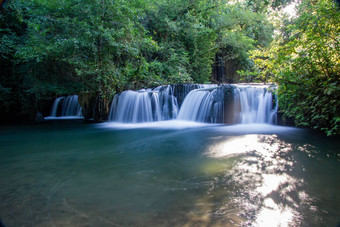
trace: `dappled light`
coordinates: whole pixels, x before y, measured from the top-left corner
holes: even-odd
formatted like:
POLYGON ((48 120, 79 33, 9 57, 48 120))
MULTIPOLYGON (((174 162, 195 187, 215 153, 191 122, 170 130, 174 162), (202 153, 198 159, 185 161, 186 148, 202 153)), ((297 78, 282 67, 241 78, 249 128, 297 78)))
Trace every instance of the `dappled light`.
MULTIPOLYGON (((317 213, 316 208, 313 204, 318 200, 306 192, 306 182, 303 176, 305 171, 307 171, 305 166, 300 166, 299 160, 295 158, 293 153, 301 149, 304 151, 313 151, 310 146, 303 148, 282 140, 276 135, 247 134, 224 139, 221 137, 213 139, 218 141, 207 149, 206 156, 219 160, 234 160, 233 168, 226 169, 222 180, 227 186, 234 185, 234 190, 232 193, 231 201, 238 216, 244 218, 243 223, 255 223, 260 226, 288 226, 292 224, 297 225, 304 223, 304 216, 303 212, 308 212, 317 213)), ((219 211, 227 209, 226 207, 215 208, 219 211)))

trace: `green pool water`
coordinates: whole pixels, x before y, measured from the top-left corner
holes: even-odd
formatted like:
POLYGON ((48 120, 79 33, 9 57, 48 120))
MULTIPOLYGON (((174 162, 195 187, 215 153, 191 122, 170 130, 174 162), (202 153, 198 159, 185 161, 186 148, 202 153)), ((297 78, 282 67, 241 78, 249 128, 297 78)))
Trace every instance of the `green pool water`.
POLYGON ((305 129, 268 125, 242 125, 230 126, 169 121, 161 123, 131 125, 52 122, 35 125, 0 126, 0 217, 4 226, 336 226, 340 222, 340 138, 330 138, 305 129))

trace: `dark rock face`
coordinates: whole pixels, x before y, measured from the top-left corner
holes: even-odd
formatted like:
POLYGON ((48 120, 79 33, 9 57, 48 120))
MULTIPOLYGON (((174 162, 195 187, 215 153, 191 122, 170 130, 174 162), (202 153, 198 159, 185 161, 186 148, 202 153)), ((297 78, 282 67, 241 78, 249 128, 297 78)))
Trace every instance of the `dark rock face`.
POLYGON ((174 84, 176 85, 171 85, 169 86, 173 87, 174 93, 173 95, 177 98, 177 100, 179 107, 181 106, 184 100, 184 99, 190 91, 200 88, 200 85, 198 84, 174 84))
POLYGON ((224 85, 223 88, 224 100, 223 102, 224 106, 224 110, 223 123, 230 125, 231 124, 235 124, 240 123, 240 118, 239 114, 241 111, 241 109, 239 95, 237 92, 235 92, 236 87, 231 85, 228 86, 224 85))

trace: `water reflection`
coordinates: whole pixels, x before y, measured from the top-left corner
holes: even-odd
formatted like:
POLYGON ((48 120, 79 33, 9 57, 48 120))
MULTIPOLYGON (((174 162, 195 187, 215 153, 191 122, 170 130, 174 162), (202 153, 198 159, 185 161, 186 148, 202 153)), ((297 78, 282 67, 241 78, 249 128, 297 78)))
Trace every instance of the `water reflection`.
POLYGON ((338 142, 316 136, 312 137, 306 131, 292 128, 263 125, 252 126, 246 125, 226 127, 222 126, 192 127, 185 129, 163 125, 158 128, 151 127, 123 130, 101 125, 43 125, 0 133, 0 179, 3 183, 0 188, 0 214, 5 226, 186 226, 336 226, 340 219, 340 182, 338 142))
POLYGON ((292 150, 292 144, 279 139, 277 135, 269 135, 251 134, 228 138, 210 147, 206 155, 213 158, 223 159, 227 159, 233 156, 239 158, 232 170, 226 173, 225 178, 229 180, 225 183, 234 185, 235 191, 232 192, 233 196, 232 201, 239 210, 238 215, 246 220, 243 224, 257 224, 260 226, 288 226, 292 224, 297 225, 301 222, 301 203, 305 206, 310 206, 313 200, 303 189, 304 183, 304 179, 291 172, 301 168, 303 172, 303 167, 298 165, 297 162, 290 153, 292 150))
POLYGON ((262 142, 261 143, 261 139, 259 135, 244 135, 242 136, 237 136, 229 138, 221 143, 220 143, 209 148, 207 155, 211 157, 219 158, 237 155, 253 151, 264 153, 268 150, 271 149, 275 149, 276 144, 269 144, 262 142))

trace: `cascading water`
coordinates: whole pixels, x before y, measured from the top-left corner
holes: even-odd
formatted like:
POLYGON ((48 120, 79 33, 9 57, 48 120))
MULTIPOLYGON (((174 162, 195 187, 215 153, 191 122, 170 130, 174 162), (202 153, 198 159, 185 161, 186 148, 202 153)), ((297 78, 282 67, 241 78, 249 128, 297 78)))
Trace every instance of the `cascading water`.
POLYGON ((273 94, 269 91, 270 87, 263 85, 236 85, 236 91, 235 98, 239 98, 240 102, 240 123, 244 124, 251 123, 276 123, 276 115, 278 106, 275 102, 275 106, 273 108, 273 94))
POLYGON ((45 118, 46 119, 70 118, 83 118, 82 113, 82 108, 79 103, 78 100, 78 95, 70 95, 66 97, 60 97, 56 99, 55 100, 51 109, 50 116, 45 118))
POLYGON ((82 111, 81 113, 82 108, 79 103, 78 100, 78 96, 76 95, 70 95, 65 98, 62 105, 62 111, 61 116, 82 116, 82 111))
POLYGON ((195 89, 211 87, 216 87, 217 85, 184 84, 183 84, 176 85, 170 85, 160 86, 153 89, 144 89, 137 91, 128 90, 114 96, 111 107, 109 117, 109 121, 125 123, 137 123, 167 120, 176 119, 179 111, 179 106, 187 94, 191 91, 195 89), (180 102, 177 102, 179 98, 180 102))
POLYGON ((173 119, 177 117, 178 109, 178 103, 177 99, 174 95, 174 87, 173 87, 169 85, 167 86, 160 86, 154 89, 155 99, 155 109, 158 109, 157 104, 159 107, 161 120, 166 120, 173 119))
POLYGON ((167 120, 176 118, 178 110, 178 105, 176 97, 173 94, 173 87, 169 85, 165 86, 160 86, 154 89, 145 89, 137 91, 130 91, 132 90, 124 91, 123 93, 115 95, 111 107, 109 116, 109 120, 112 121, 127 123, 136 123, 158 121, 163 120, 167 120))
POLYGON ((185 120, 203 122, 217 123, 223 115, 223 100, 224 95, 222 90, 213 88, 214 89, 199 89, 191 91, 187 96, 184 101, 178 115, 178 120, 185 120))
POLYGON ((202 122, 234 124, 240 123, 244 124, 253 123, 276 123, 277 103, 273 108, 273 95, 270 90, 270 86, 264 85, 222 85, 211 89, 198 89, 190 92, 185 99, 179 113, 178 118, 180 120, 186 120, 202 122))
POLYGON ((56 98, 52 106, 50 114, 50 117, 57 117, 58 111, 58 109, 60 101, 64 99, 64 97, 58 97, 60 98, 56 98))
POLYGON ((161 121, 161 112, 159 102, 158 94, 152 92, 138 91, 131 91, 129 90, 115 96, 111 107, 110 114, 110 120, 115 121, 127 123, 149 122, 152 121, 161 121))
POLYGON ((270 90, 270 86, 264 85, 205 85, 191 84, 189 85, 172 85, 160 86, 154 89, 145 89, 138 91, 126 91, 120 94, 115 95, 111 107, 109 118, 110 121, 125 123, 137 123, 168 120, 173 119, 191 121, 213 123, 238 124, 239 123, 245 124, 250 123, 275 123, 277 108, 277 103, 273 108, 273 95, 270 90))

